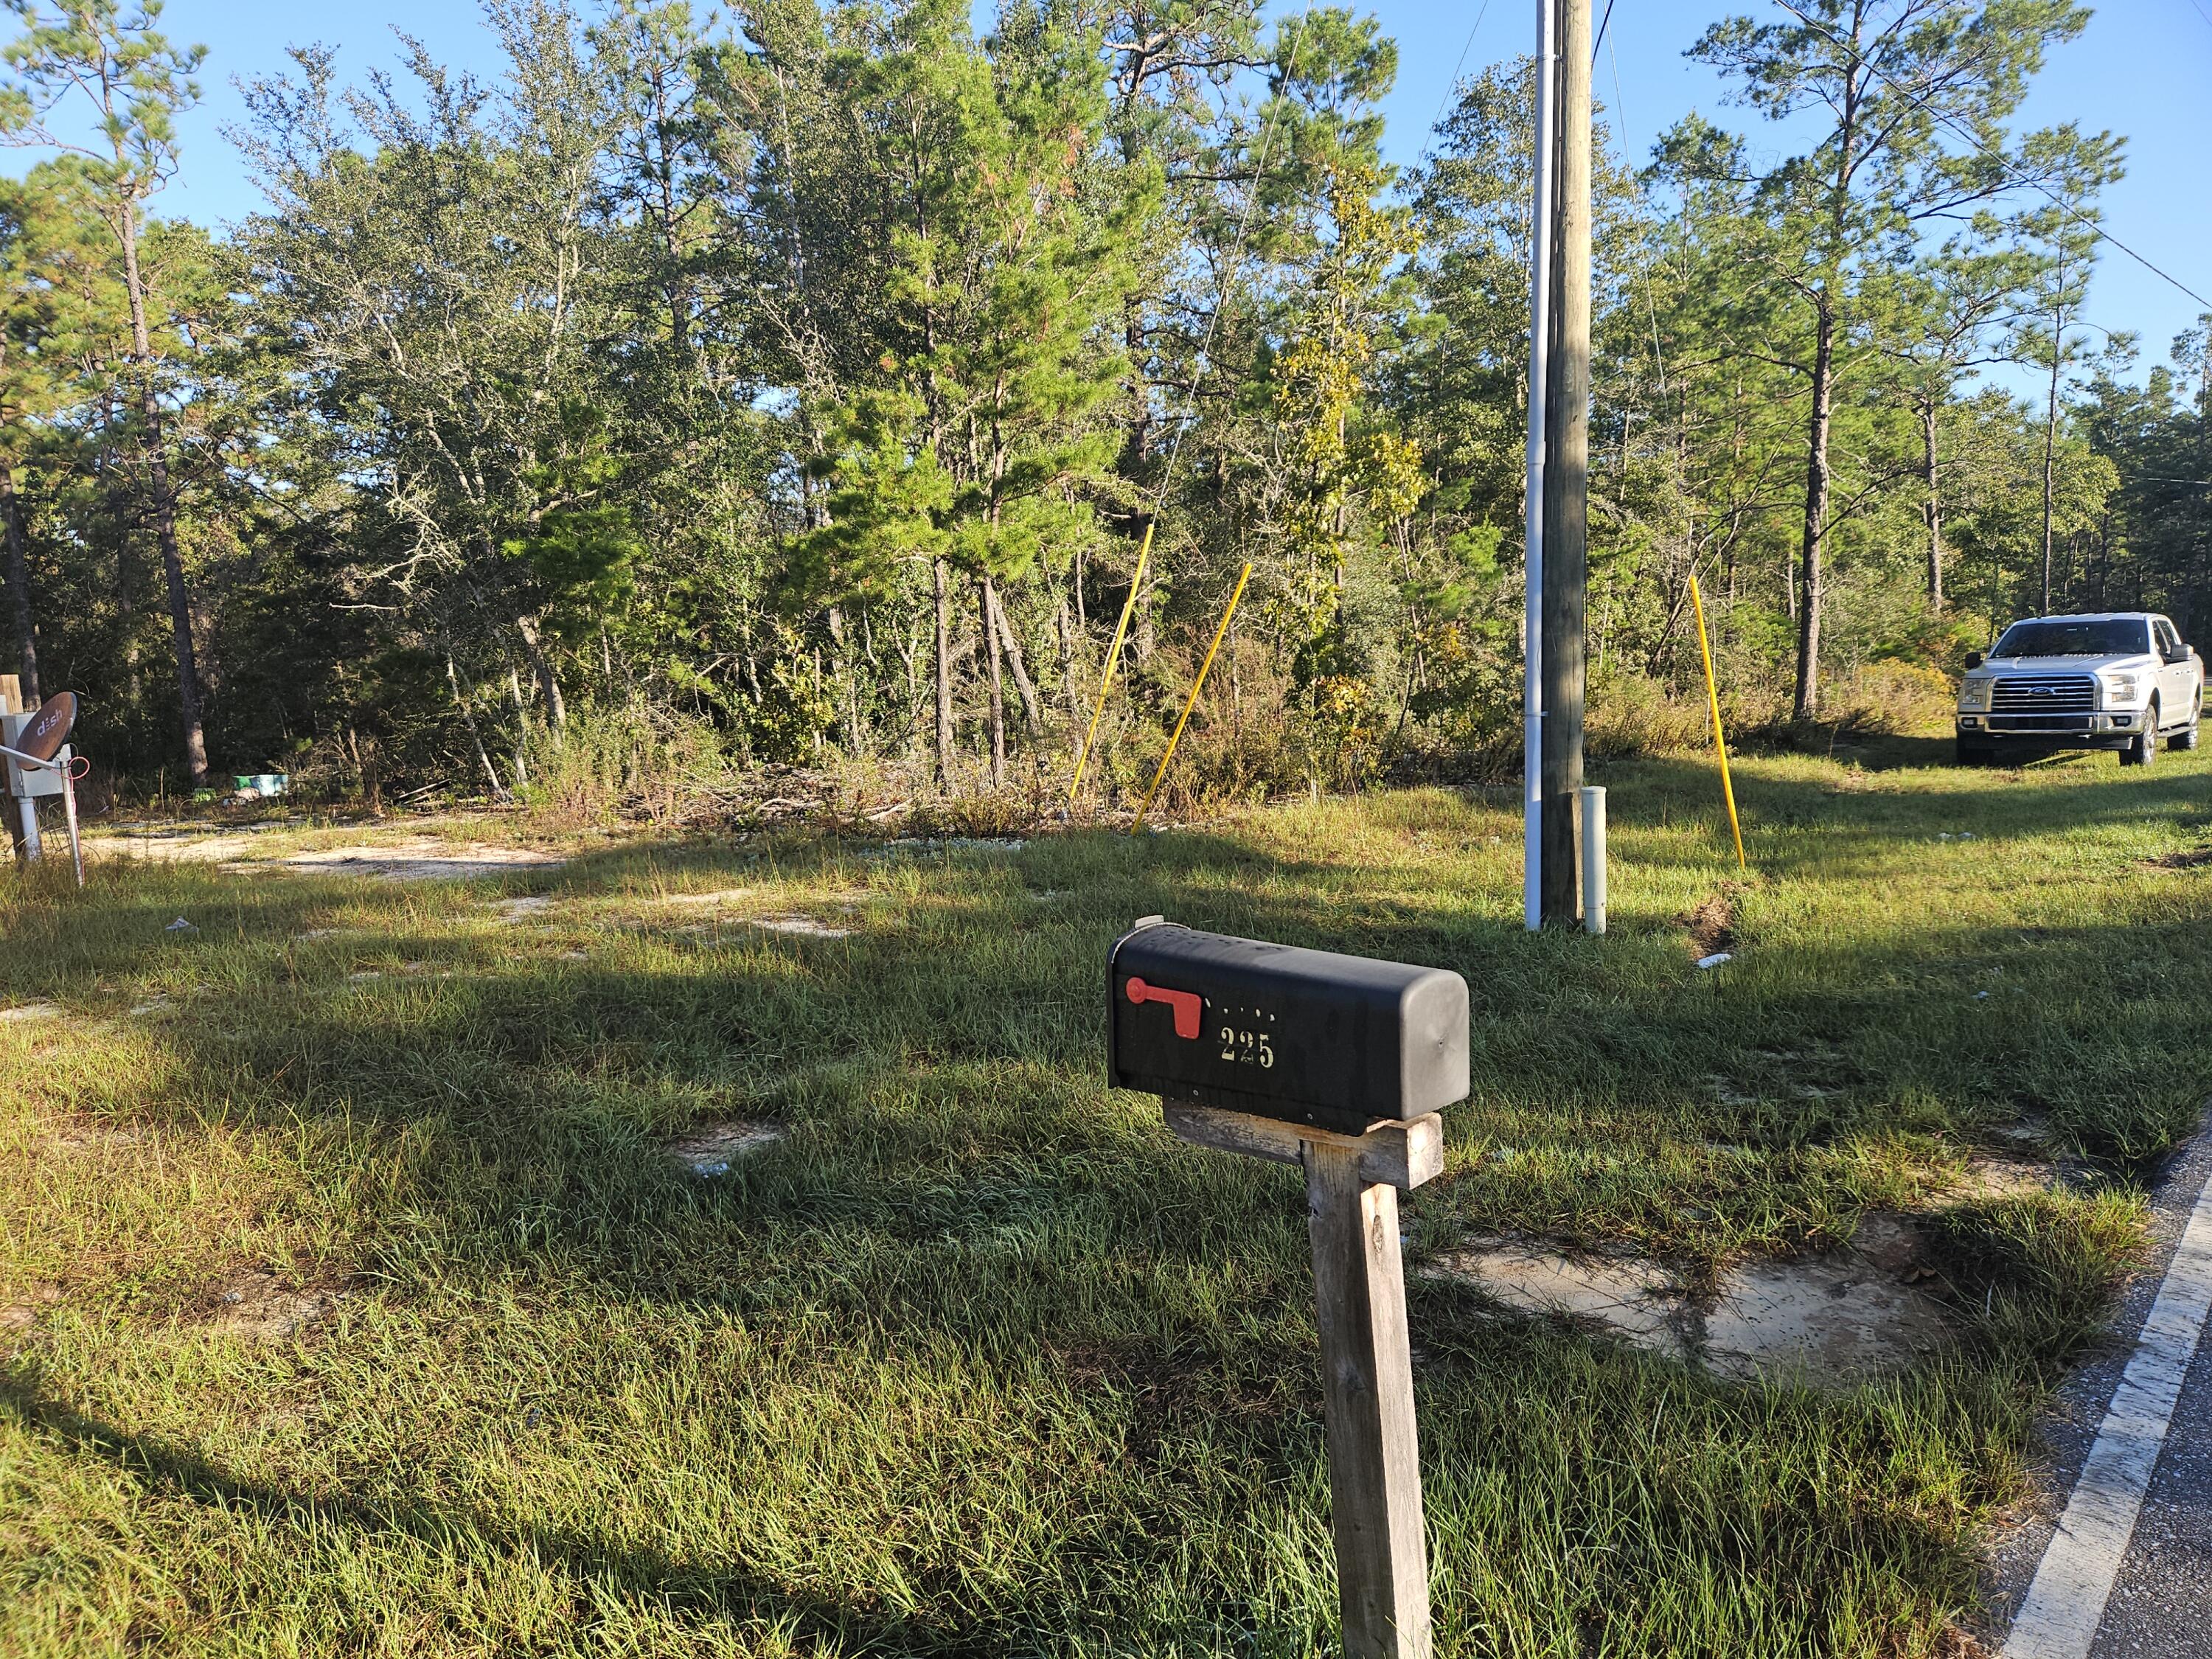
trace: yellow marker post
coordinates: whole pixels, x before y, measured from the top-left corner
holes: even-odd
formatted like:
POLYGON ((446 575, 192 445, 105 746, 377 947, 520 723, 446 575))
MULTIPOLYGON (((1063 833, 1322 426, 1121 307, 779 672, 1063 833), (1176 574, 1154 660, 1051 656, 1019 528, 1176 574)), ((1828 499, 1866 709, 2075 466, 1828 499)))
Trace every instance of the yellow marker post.
POLYGON ((1221 622, 1208 650, 1150 789, 1138 811, 1130 831, 1133 836, 1138 833, 1165 775, 1183 730, 1188 720, 1239 602, 1251 569, 1250 562, 1246 562, 1221 622))
POLYGON ((1734 798, 1711 653, 1699 587, 1693 572, 1690 576, 1690 589, 1694 609, 1724 797, 1739 860, 1740 869, 1747 868, 1739 819, 1734 798))
POLYGON ((1155 521, 1148 522, 1130 589, 1105 665, 1097 706, 1079 758, 1067 799, 1072 805, 1077 797, 1109 691, 1112 683, 1125 635, 1141 586, 1152 539, 1155 521))

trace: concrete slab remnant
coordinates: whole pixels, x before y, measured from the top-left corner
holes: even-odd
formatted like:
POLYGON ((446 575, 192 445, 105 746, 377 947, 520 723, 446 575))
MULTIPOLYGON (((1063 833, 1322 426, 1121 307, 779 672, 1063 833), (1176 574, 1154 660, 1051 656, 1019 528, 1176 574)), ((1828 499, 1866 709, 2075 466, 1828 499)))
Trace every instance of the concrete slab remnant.
POLYGON ((1831 1385, 1904 1369, 1947 1340, 1950 1328, 1933 1298, 1869 1261, 1844 1258, 1792 1262, 1761 1261, 1745 1264, 1724 1275, 1714 1306, 1704 1319, 1701 1346, 1707 1366, 1719 1376, 1743 1381, 1762 1374, 1831 1385))
POLYGON ((1437 1257, 1431 1271, 1470 1285, 1516 1312, 1565 1317, 1595 1324, 1636 1346, 1679 1355, 1684 1351, 1680 1288, 1666 1271, 1646 1259, 1626 1256, 1571 1256, 1523 1242, 1480 1241, 1471 1248, 1437 1257))

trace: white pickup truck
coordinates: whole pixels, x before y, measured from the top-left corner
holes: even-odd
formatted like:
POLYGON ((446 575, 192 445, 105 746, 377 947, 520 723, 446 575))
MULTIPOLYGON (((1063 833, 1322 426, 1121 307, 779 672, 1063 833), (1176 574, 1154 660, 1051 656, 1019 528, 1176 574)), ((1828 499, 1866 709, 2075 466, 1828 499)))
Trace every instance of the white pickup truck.
POLYGON ((2122 765, 2148 766, 2162 744, 2187 750, 2197 747, 2205 678, 2204 664, 2166 617, 2149 612, 2121 612, 2024 619, 2010 625, 1986 655, 1971 653, 1956 708, 1957 760, 1966 766, 2064 748, 2106 748, 2119 750, 2122 765))

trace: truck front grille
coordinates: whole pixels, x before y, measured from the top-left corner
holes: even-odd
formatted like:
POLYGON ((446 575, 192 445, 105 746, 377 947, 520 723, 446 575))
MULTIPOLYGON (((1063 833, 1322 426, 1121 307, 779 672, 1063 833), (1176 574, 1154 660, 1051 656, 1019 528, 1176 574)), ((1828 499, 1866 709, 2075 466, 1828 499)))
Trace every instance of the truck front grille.
POLYGON ((2008 677, 1998 679, 1993 688, 1990 708, 1993 712, 2022 714, 2086 714, 2095 708, 2096 694, 2094 678, 2086 675, 2039 675, 2008 677))

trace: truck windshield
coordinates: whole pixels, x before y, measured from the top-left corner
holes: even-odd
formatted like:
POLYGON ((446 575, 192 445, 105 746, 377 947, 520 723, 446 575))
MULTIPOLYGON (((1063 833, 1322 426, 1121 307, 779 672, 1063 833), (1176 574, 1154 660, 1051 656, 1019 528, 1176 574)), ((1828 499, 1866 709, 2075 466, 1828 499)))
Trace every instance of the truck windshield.
POLYGON ((1998 658, 2026 658, 2138 653, 2149 650, 2148 623, 2139 619, 2083 619, 2026 622, 2009 628, 1990 654, 1998 658))

